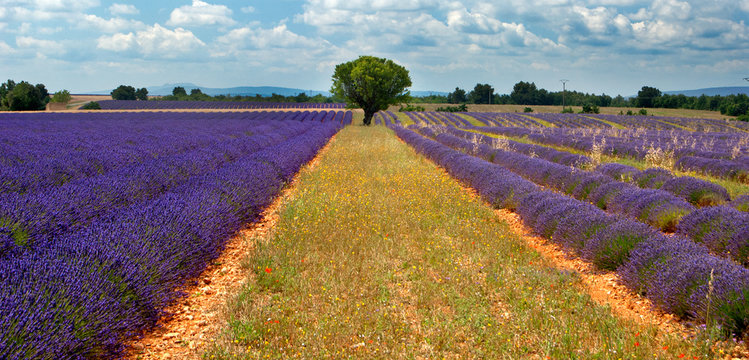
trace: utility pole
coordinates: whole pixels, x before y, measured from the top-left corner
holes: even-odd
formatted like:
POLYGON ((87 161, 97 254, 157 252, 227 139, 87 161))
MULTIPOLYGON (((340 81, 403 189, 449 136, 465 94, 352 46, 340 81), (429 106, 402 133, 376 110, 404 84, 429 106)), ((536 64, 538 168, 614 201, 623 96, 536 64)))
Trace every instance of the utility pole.
POLYGON ((563 85, 563 112, 565 109, 565 105, 566 87, 566 82, 570 81, 566 79, 563 79, 559 81, 561 81, 563 85))

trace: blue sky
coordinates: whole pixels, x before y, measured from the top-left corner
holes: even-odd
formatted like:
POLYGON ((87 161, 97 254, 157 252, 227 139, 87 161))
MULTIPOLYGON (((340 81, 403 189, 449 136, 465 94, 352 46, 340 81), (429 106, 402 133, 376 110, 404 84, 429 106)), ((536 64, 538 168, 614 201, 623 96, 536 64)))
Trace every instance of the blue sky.
POLYGON ((452 91, 456 86, 471 90, 476 83, 490 83, 498 93, 509 93, 516 81, 531 81, 548 90, 561 90, 560 79, 568 79, 568 89, 597 93, 632 95, 644 85, 670 90, 723 86, 745 86, 749 70, 749 0, 719 0, 701 1, 679 0, 509 0, 487 1, 388 0, 285 0, 265 1, 189 0, 111 1, 93 0, 0 0, 0 78, 43 83, 52 91, 67 89, 74 93, 111 89, 123 83, 139 87, 188 81, 205 87, 258 86, 280 86, 327 91, 334 66, 363 54, 390 58, 410 69, 414 90, 452 91))

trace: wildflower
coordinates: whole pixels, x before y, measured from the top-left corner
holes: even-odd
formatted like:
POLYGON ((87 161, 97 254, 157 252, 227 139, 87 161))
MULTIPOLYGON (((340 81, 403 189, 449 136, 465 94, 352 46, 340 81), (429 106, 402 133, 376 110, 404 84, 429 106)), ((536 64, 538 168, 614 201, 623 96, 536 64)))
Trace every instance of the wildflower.
POLYGON ((265 270, 265 272, 270 274, 272 271, 272 269, 268 267, 266 267, 265 270))

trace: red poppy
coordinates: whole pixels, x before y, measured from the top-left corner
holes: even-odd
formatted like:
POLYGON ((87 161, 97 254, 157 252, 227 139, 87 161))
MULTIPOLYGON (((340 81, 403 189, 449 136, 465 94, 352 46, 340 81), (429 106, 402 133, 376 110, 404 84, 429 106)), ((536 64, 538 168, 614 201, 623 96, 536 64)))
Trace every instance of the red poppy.
POLYGON ((271 273, 272 271, 272 269, 267 267, 265 269, 266 274, 267 273, 271 273))

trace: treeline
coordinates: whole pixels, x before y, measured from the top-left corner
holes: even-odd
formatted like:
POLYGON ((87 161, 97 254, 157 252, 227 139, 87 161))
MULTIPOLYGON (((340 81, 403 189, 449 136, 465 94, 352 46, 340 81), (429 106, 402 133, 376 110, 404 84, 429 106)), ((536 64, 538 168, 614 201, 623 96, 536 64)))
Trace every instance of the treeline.
POLYGON ((274 93, 270 96, 263 96, 259 94, 252 96, 240 96, 218 95, 212 96, 204 93, 198 88, 191 89, 189 95, 184 87, 174 87, 171 95, 155 98, 153 100, 202 101, 216 101, 259 102, 274 102, 281 103, 285 102, 308 103, 339 103, 344 101, 333 97, 327 97, 321 94, 313 96, 309 96, 305 93, 301 93, 293 96, 286 96, 274 93))
POLYGON ((39 84, 33 85, 25 81, 17 83, 9 79, 0 86, 0 110, 7 111, 17 111, 44 110, 47 104, 50 100, 50 96, 44 84, 39 84))
POLYGON ((664 94, 656 88, 643 86, 636 97, 626 98, 620 95, 614 97, 604 94, 599 95, 573 91, 564 91, 552 92, 542 88, 538 88, 535 83, 522 81, 515 84, 510 94, 495 94, 492 86, 487 84, 477 84, 472 91, 468 92, 458 87, 446 96, 440 95, 433 95, 415 98, 415 102, 432 103, 469 104, 491 104, 575 106, 661 108, 677 108, 701 110, 718 111, 725 115, 734 116, 741 116, 744 120, 749 114, 749 96, 742 94, 723 96, 707 96, 691 97, 683 95, 672 95, 664 94))

